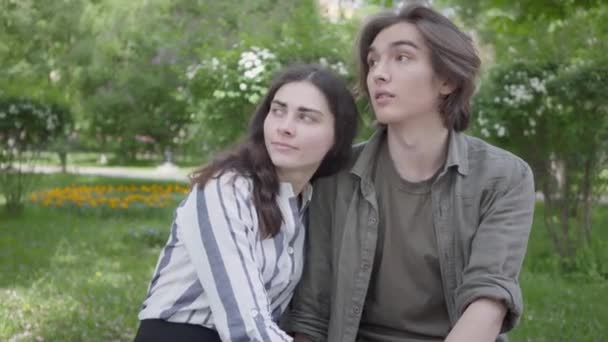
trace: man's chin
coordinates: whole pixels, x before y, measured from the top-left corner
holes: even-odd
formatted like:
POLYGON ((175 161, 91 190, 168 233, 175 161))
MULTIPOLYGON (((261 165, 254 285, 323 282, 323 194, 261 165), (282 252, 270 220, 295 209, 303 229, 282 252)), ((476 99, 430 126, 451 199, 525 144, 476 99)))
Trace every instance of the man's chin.
POLYGON ((376 115, 376 122, 379 124, 383 125, 387 125, 397 123, 403 120, 403 117, 393 114, 386 114, 382 115, 376 115))

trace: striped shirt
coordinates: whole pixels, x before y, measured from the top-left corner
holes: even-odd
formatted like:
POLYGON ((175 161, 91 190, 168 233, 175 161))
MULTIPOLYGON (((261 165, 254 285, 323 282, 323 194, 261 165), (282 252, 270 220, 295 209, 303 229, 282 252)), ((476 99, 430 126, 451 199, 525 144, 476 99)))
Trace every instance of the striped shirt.
POLYGON ((261 239, 257 216, 252 199, 252 180, 228 172, 220 177, 212 179, 203 187, 195 187, 176 210, 169 239, 160 255, 139 319, 161 319, 172 322, 196 324, 217 330, 223 341, 291 341, 292 339, 277 326, 278 320, 287 307, 302 273, 305 232, 303 217, 313 189, 309 184, 302 193, 302 205, 298 208, 298 202, 289 183, 281 183, 277 202, 283 217, 283 223, 279 233, 272 238, 261 239))

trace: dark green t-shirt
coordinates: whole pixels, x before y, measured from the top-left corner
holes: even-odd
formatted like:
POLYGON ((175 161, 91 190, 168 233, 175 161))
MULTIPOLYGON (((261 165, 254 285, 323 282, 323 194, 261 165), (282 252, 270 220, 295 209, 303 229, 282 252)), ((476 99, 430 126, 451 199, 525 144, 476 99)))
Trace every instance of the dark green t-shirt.
POLYGON ((431 195, 431 185, 436 177, 417 183, 408 182, 400 177, 390 157, 386 138, 379 151, 374 178, 379 210, 379 233, 373 270, 360 325, 358 340, 363 341, 443 341, 449 332, 450 323, 444 297, 432 214, 431 195))

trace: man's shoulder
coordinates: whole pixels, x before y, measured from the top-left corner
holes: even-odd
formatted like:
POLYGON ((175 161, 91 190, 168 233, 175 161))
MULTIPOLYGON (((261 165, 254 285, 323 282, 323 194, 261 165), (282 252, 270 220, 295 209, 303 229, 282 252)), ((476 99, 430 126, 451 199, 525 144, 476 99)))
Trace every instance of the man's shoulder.
POLYGON ((531 173, 530 167, 526 161, 509 151, 494 145, 484 140, 470 135, 462 134, 463 138, 466 142, 467 156, 470 171, 469 176, 476 178, 483 176, 494 179, 503 178, 511 179, 513 177, 524 177, 527 173, 531 173))
POLYGON ((342 169, 332 175, 316 179, 314 184, 315 192, 317 188, 329 191, 335 191, 327 189, 335 189, 339 186, 342 187, 346 186, 351 188, 353 181, 357 178, 353 177, 352 170, 354 166, 368 142, 368 140, 352 145, 350 158, 342 169))

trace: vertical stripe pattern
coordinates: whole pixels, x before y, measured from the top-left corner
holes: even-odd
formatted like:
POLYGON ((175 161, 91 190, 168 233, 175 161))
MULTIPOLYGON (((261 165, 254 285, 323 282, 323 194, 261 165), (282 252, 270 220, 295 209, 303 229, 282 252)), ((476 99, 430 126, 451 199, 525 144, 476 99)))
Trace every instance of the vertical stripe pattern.
MULTIPOLYGON (((194 188, 177 210, 168 241, 159 258, 144 306, 139 315, 140 319, 159 318, 174 322, 197 324, 216 329, 223 341, 289 341, 293 340, 278 327, 277 322, 287 307, 302 271, 305 240, 305 227, 302 222, 303 215, 289 184, 282 184, 277 203, 283 216, 283 223, 279 233, 275 237, 260 241, 258 220, 252 199, 252 183, 250 179, 230 173, 224 173, 221 177, 212 179, 202 188, 194 188)), ((309 185, 302 195, 304 209, 310 199, 312 190, 309 185)))

